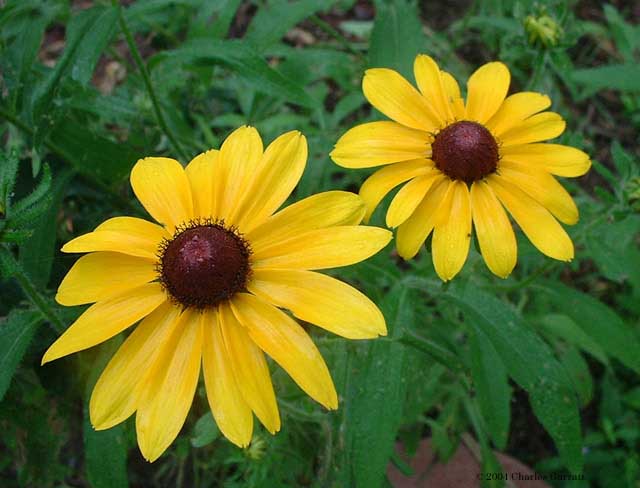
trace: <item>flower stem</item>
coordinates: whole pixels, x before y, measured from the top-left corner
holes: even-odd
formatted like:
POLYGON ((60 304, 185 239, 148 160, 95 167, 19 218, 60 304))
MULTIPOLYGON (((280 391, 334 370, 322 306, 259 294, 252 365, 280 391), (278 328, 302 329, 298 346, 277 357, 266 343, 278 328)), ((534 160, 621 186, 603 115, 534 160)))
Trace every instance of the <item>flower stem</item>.
POLYGON ((170 130, 167 125, 154 89, 146 66, 137 47, 124 17, 121 6, 117 0, 113 0, 112 4, 117 7, 120 26, 126 40, 135 63, 141 74, 148 93, 151 99, 152 103, 158 123, 180 157, 184 162, 188 162, 188 155, 179 142, 170 130))
POLYGON ((6 246, 2 245, 0 248, 0 262, 9 276, 14 276, 24 294, 29 300, 53 326, 56 331, 60 333, 65 330, 66 326, 53 310, 45 297, 40 294, 24 269, 6 246))

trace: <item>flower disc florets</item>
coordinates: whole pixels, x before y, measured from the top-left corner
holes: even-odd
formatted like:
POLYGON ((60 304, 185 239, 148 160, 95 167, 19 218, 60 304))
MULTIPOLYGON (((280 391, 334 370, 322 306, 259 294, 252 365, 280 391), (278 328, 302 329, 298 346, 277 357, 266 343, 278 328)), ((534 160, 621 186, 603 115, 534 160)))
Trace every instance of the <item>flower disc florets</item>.
POLYGON ((170 295, 183 306, 201 309, 215 305, 227 299, 245 288, 250 269, 249 264, 250 249, 246 241, 233 229, 226 228, 223 222, 207 221, 203 222, 195 221, 177 229, 173 238, 162 243, 160 251, 160 262, 158 268, 161 283, 170 295))
POLYGON ((498 159, 498 146, 495 139, 485 127, 475 122, 467 121, 459 121, 448 126, 437 134, 432 144, 432 158, 438 169, 454 180, 461 180, 469 183, 481 179, 496 170, 498 159))

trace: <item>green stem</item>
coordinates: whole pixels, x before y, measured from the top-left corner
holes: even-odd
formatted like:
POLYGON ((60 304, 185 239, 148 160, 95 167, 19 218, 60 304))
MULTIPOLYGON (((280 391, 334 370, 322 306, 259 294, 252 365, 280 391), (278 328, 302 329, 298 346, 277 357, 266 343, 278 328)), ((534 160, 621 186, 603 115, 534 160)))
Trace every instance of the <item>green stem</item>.
POLYGON ((113 5, 117 7, 120 25, 136 65, 141 73, 147 90, 152 102, 157 120, 162 130, 171 142, 178 154, 185 162, 189 159, 187 154, 173 134, 169 129, 167 125, 149 75, 148 71, 125 20, 120 3, 116 0, 112 0, 113 5))
POLYGON ((325 21, 320 18, 316 14, 308 19, 326 33, 338 41, 341 46, 350 53, 358 57, 358 58, 362 58, 362 53, 355 49, 353 47, 344 37, 342 34, 325 21))
POLYGON ((66 326, 49 305, 46 298, 40 294, 23 268, 6 246, 0 246, 0 259, 4 266, 15 278, 24 294, 28 299, 54 327, 58 333, 65 330, 66 326))
POLYGON ((404 331, 397 341, 403 344, 412 347, 417 350, 428 355, 449 369, 460 371, 465 369, 457 357, 452 353, 440 345, 430 340, 411 331, 404 331))

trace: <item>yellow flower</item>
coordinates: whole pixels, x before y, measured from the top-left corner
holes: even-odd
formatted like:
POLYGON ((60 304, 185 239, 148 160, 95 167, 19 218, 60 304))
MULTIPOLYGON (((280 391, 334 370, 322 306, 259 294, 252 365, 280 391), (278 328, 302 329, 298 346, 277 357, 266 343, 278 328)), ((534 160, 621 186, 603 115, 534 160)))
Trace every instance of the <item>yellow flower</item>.
POLYGON ((516 265, 517 247, 513 230, 503 207, 507 209, 531 242, 543 253, 555 259, 570 261, 574 256, 573 244, 557 220, 572 225, 578 221, 578 211, 571 197, 552 175, 575 177, 584 174, 590 167, 589 155, 572 147, 540 142, 560 136, 566 124, 557 113, 543 112, 551 103, 548 96, 532 92, 522 92, 506 97, 510 82, 509 68, 499 62, 491 62, 477 69, 468 81, 466 105, 461 96, 459 86, 450 74, 441 70, 430 56, 420 55, 415 59, 414 72, 420 92, 394 70, 378 68, 367 70, 363 82, 364 95, 374 107, 393 120, 367 123, 352 128, 340 138, 330 156, 338 165, 352 169, 386 165, 366 180, 359 191, 367 205, 366 222, 386 194, 398 185, 408 182, 394 197, 386 214, 386 224, 397 229, 397 252, 405 259, 413 258, 433 230, 432 257, 436 273, 445 281, 450 280, 459 272, 467 258, 471 235, 472 220, 484 260, 494 274, 506 278, 516 265))
POLYGON ((276 212, 296 186, 307 163, 306 138, 295 130, 279 137, 264 150, 259 133, 252 127, 240 127, 227 138, 220 150, 211 150, 194 158, 185 169, 174 159, 156 157, 139 160, 130 174, 133 191, 146 210, 162 226, 134 217, 118 217, 107 220, 90 233, 74 239, 61 248, 65 252, 90 252, 75 263, 60 285, 56 300, 66 306, 93 303, 45 353, 43 363, 97 345, 142 320, 116 353, 96 383, 90 402, 91 422, 96 429, 108 429, 136 413, 137 442, 145 458, 153 462, 168 448, 183 426, 198 383, 201 361, 209 406, 222 433, 237 446, 247 446, 252 438, 253 412, 272 435, 280 429, 280 419, 264 351, 285 370, 304 391, 328 409, 337 409, 337 394, 323 358, 303 328, 280 308, 286 308, 296 317, 347 338, 360 339, 386 335, 385 320, 376 305, 353 287, 323 274, 312 271, 349 265, 366 259, 384 247, 391 238, 390 231, 359 225, 366 210, 359 196, 342 190, 316 194, 276 212))

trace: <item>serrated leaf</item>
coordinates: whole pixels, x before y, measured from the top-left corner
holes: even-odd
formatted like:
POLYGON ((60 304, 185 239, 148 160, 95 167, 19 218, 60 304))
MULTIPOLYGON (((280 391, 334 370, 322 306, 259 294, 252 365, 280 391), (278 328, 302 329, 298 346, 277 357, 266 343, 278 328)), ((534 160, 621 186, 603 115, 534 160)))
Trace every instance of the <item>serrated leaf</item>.
POLYGON ((220 436, 220 432, 214 419, 210 411, 199 418, 194 427, 193 433, 191 437, 191 445, 194 447, 202 447, 209 444, 215 440, 220 436))
POLYGON ((51 188, 51 171, 48 165, 44 165, 43 174, 39 182, 31 193, 14 204, 12 209, 12 213, 20 214, 28 208, 37 204, 44 198, 47 196, 51 188))
POLYGON ((551 436, 565 464, 571 471, 576 473, 581 471, 583 464, 579 414, 575 393, 570 380, 546 343, 506 303, 483 291, 479 290, 475 284, 469 283, 464 289, 452 288, 443 297, 458 306, 465 313, 465 323, 477 333, 485 334, 497 352, 513 380, 528 392, 534 413, 551 436))
MULTIPOLYGON (((397 342, 383 341, 374 341, 363 347, 363 354, 353 358, 350 369, 349 386, 344 404, 345 454, 343 465, 342 481, 345 486, 363 486, 374 488, 381 486, 385 476, 387 465, 393 451, 397 431, 400 425, 407 385, 402 376, 405 359, 405 347, 397 342)), ((413 320, 407 289, 396 286, 382 303, 381 306, 393 335, 397 334, 413 320)))
POLYGON ((634 332, 613 310, 594 298, 586 294, 568 287, 559 283, 547 281, 541 286, 536 286, 537 289, 545 293, 551 301, 573 319, 577 325, 607 353, 638 373, 640 373, 640 341, 634 332))
POLYGON ((487 426, 488 432, 497 448, 501 450, 505 448, 508 438, 510 419, 511 390, 508 384, 508 377, 504 365, 491 342, 483 332, 477 332, 470 337, 471 371, 480 411, 487 426))
POLYGON ((405 0, 393 0, 389 2, 377 1, 376 6, 377 13, 371 35, 369 51, 369 66, 374 67, 383 67, 397 70, 409 80, 413 80, 413 63, 416 56, 424 50, 426 39, 424 35, 416 3, 405 0))
POLYGON ((171 62, 177 65, 192 63, 197 61, 221 64, 232 70, 247 81, 257 91, 281 98, 288 102, 307 107, 315 107, 319 104, 297 83, 269 66, 266 61, 244 42, 233 40, 210 40, 198 39, 186 43, 176 49, 156 55, 149 63, 150 68, 159 63, 171 62))
POLYGON ((42 315, 36 311, 30 310, 14 309, 4 320, 0 322, 0 401, 2 400, 10 384, 12 378, 30 343, 37 328, 43 321, 42 315))

